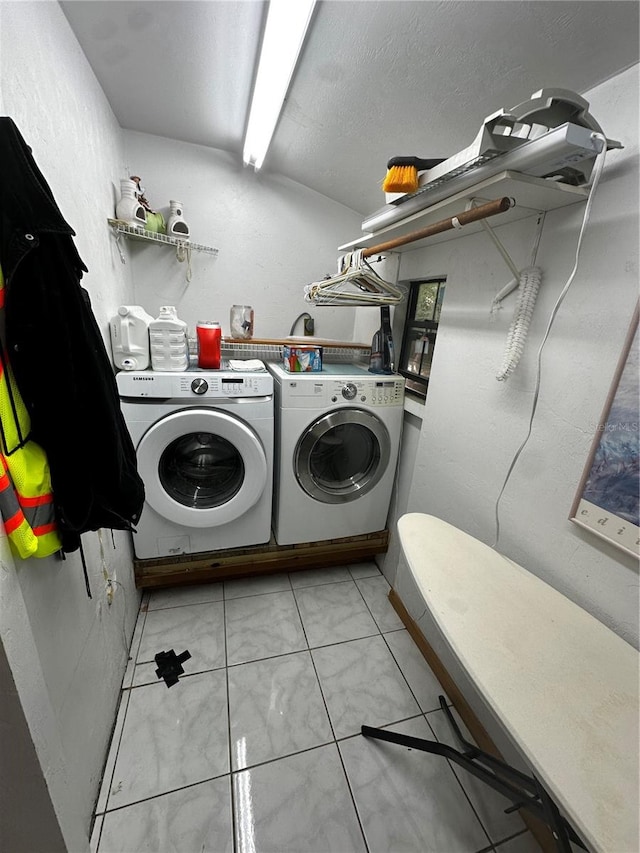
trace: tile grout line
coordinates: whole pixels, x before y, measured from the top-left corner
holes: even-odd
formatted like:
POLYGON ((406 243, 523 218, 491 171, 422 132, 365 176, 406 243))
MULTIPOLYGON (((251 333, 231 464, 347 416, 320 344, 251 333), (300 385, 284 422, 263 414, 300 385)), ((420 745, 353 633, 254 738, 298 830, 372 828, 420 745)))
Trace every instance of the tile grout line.
MULTIPOLYGON (((449 768, 461 789, 474 815, 478 821, 489 842, 490 851, 495 843, 488 830, 473 804, 472 800, 467 792, 465 787, 460 779, 452 762, 443 756, 449 768)), ((424 718, 436 741, 440 743, 436 733, 430 724, 425 713, 424 718)), ((439 713, 445 713, 440 709, 439 713)))
MULTIPOLYGON (((114 733, 122 703, 125 703, 121 729, 119 734, 110 777, 104 803, 104 811, 100 813, 102 818, 95 849, 98 853, 102 839, 105 817, 107 813, 111 793, 111 789, 123 734, 128 710, 129 699, 131 695, 130 690, 122 686, 120 690, 120 698, 116 712, 114 724, 114 733)), ((139 611, 133 631, 131 645, 128 651, 128 659, 133 650, 133 641, 136 633, 137 623, 142 613, 144 613, 143 623, 140 632, 137 648, 132 659, 133 663, 131 677, 132 682, 137 664, 137 656, 145 626, 148 609, 143 612, 142 607, 145 600, 144 594, 141 599, 139 611)), ((98 815, 96 802, 93 815, 93 821, 90 832, 90 838, 98 815)), ((107 780, 103 777, 98 794, 98 800, 102 791, 102 786, 107 780)), ((112 742, 107 752, 107 763, 111 754, 112 742)))
MULTIPOLYGON (((382 638, 398 669, 412 697, 423 715, 428 712, 424 712, 420 703, 417 697, 413 691, 405 674, 392 649, 386 639, 384 634, 382 634, 382 638)), ((443 695, 446 695, 443 689, 443 695)), ((387 633, 393 633, 392 631, 387 633)))
POLYGON ((350 780, 338 742, 336 740, 336 748, 350 795, 356 817, 360 828, 363 841, 367 853, 369 853, 370 849, 369 844, 364 829, 350 780))
MULTIPOLYGON (((314 671, 316 679, 327 717, 335 746, 344 775, 360 830, 364 845, 367 853, 369 853, 369 847, 354 796, 352 788, 338 743, 334 727, 315 662, 311 649, 309 645, 302 617, 294 590, 294 599, 299 618, 307 641, 308 652, 314 671)), ((356 581, 352 577, 353 584, 356 581)))
MULTIPOLYGON (((129 683, 125 688, 123 679, 122 691, 132 689, 135 676, 136 668, 139 664, 138 659, 139 651, 142 643, 142 639, 146 625, 146 620, 149 612, 148 605, 150 598, 150 594, 142 597, 138 614, 138 618, 134 627, 131 646, 129 650, 130 660, 132 664, 129 683), (134 641, 138 625, 138 621, 144 613, 135 651, 134 648, 134 641)), ((153 661, 149 661, 151 664, 153 661)))
MULTIPOLYGON (((204 601, 195 601, 168 605, 163 607, 152 608, 148 608, 148 612, 158 613, 167 610, 176 610, 184 607, 203 606, 215 603, 221 603, 223 600, 223 596, 218 599, 212 599, 204 601)), ((222 583, 221 581, 216 583, 222 583)))
MULTIPOLYGON (((298 749, 292 752, 286 753, 282 755, 266 759, 249 765, 245 768, 233 771, 234 774, 239 774, 246 770, 250 770, 276 763, 282 760, 307 753, 326 746, 334 745, 338 745, 344 741, 351 740, 362 735, 359 731, 352 734, 346 735, 339 738, 333 738, 322 743, 298 749)), ((382 728, 399 725, 410 720, 420 719, 424 716, 420 714, 390 722, 383 725, 382 728)))
MULTIPOLYGON (((528 831, 523 821, 523 828, 522 832, 516 832, 512 835, 502 838, 494 840, 476 808, 462 780, 454 763, 445 758, 464 793, 466 798, 481 824, 486 834, 490 841, 491 849, 498 846, 515 837, 528 831)), ((423 713, 429 727, 433 733, 436 741, 440 742, 436 732, 430 724, 428 718, 429 714, 442 713, 442 708, 423 713)), ((448 722, 445 715, 444 719, 448 722)))
MULTIPOLYGON (((367 852, 369 848, 360 818, 351 785, 339 746, 341 742, 360 736, 359 732, 338 739, 333 726, 324 695, 313 656, 312 652, 313 650, 310 646, 300 611, 294 589, 291 584, 291 580, 289 575, 289 585, 293 593, 293 597, 307 647, 304 651, 310 655, 315 674, 320 691, 333 739, 325 744, 320 744, 282 756, 265 761, 247 768, 242 768, 242 770, 250 770, 255 767, 271 764, 294 755, 298 755, 334 743, 338 749, 338 753, 350 794, 367 852)), ((235 810, 233 778, 240 770, 234 771, 232 757, 231 722, 231 706, 229 684, 229 674, 230 666, 228 660, 227 627, 226 624, 226 600, 223 589, 223 613, 224 625, 225 661, 224 665, 227 691, 228 730, 229 766, 229 772, 231 791, 232 831, 233 835, 232 840, 233 851, 237 850, 237 846, 235 828, 236 817, 235 810)), ((351 580, 356 584, 367 609, 370 613, 377 628, 376 634, 367 635, 370 637, 381 635, 397 667, 399 668, 404 680, 407 684, 411 695, 416 698, 407 681, 402 670, 399 665, 393 652, 386 641, 385 635, 378 624, 372 611, 358 586, 356 579, 352 577, 351 580)), ((284 657, 290 654, 299 654, 301 650, 293 651, 278 655, 274 655, 254 661, 243 661, 231 666, 241 666, 247 663, 252 663, 261 660, 269 660, 284 657)), ((425 719, 428 712, 424 712, 420 707, 420 703, 416 699, 416 704, 420 710, 420 714, 405 718, 408 720, 421 718, 425 719)), ((104 823, 104 818, 108 811, 113 812, 133 805, 136 803, 129 803, 110 810, 106 809, 101 814, 104 823)), ((340 646, 353 640, 344 640, 337 643, 330 643, 324 646, 313 647, 318 649, 334 646, 340 646)), ((190 785, 184 785, 180 788, 175 789, 175 791, 183 790, 189 787, 193 787, 209 780, 202 780, 190 785)), ((137 802, 144 802, 173 792, 169 791, 149 797, 137 802)), ((385 727, 396 725, 405 721, 401 720, 385 724, 385 727)), ((500 842, 495 842, 495 845, 505 843, 512 838, 518 837, 520 833, 500 842)), ((482 848, 482 851, 486 851, 493 850, 493 843, 490 839, 490 846, 482 848)), ((469 799, 459 778, 458 782, 464 793, 467 799, 469 799)), ((207 671, 213 671, 221 669, 223 667, 217 667, 207 671)), ((141 642, 143 630, 141 631, 138 649, 141 642)), ((487 837, 489 837, 481 821, 480 822, 487 837)), ((136 659, 134 662, 134 670, 138 664, 136 659)), ((117 752, 113 770, 114 773, 117 757, 117 752)), ((321 586, 327 584, 315 584, 311 586, 321 586)), ((225 774, 211 778, 222 778, 225 774)), ((239 596, 236 598, 253 597, 251 596, 239 596)), ((354 640, 366 639, 368 637, 363 637, 354 640)), ((193 673, 189 675, 203 674, 201 673, 193 673)), ((300 589, 305 589, 310 587, 300 587, 300 589)), ((262 595, 269 593, 256 593, 262 595)), ((136 685, 139 686, 151 686, 149 685, 136 685)), ((122 738, 122 730, 119 737, 122 738)), ((102 832, 102 825, 100 831, 100 836, 102 832)), ((98 840, 98 848, 100 841, 100 837, 98 840)), ((394 631, 389 631, 386 633, 391 633, 394 631)), ((124 728, 124 718, 123 720, 123 730, 124 728)), ((173 609, 171 608, 161 608, 164 609, 173 609)), ((125 698, 122 695, 121 700, 125 698)), ((455 771, 451 768, 456 776, 455 771)), ((403 630, 399 628, 395 630, 403 630)), ((472 810, 475 812, 472 805, 472 810)))
MULTIPOLYGON (((235 853, 237 849, 235 790, 234 780, 236 776, 251 768, 241 768, 234 770, 233 762, 231 724, 231 702, 229 684, 229 672, 227 634, 226 607, 226 597, 224 598, 225 606, 223 610, 225 645, 225 668, 227 688, 228 728, 229 760, 229 775, 231 795, 232 825, 232 846, 235 853)), ((297 604, 291 583, 289 574, 287 573, 288 586, 297 609, 297 604)), ((298 615, 305 640, 307 639, 299 612, 298 615)), ((271 658, 281 657, 284 655, 276 655, 271 658)), ((243 664, 234 664, 238 666, 243 664)))
POLYGON ((223 773, 218 775, 206 778, 177 787, 151 794, 148 796, 119 805, 104 812, 103 817, 132 807, 180 792, 195 787, 228 777, 230 773, 223 773))
MULTIPOLYGON (((320 649, 329 648, 350 642, 356 642, 360 640, 369 639, 380 635, 380 630, 374 634, 370 634, 347 640, 315 646, 309 646, 307 640, 307 648, 291 651, 284 652, 263 657, 227 664, 228 668, 233 668, 250 663, 272 660, 302 651, 311 651, 320 649)), ((191 673, 186 673, 180 678, 188 678, 208 672, 216 671, 224 668, 224 664, 216 667, 191 673)), ((154 680, 143 684, 133 685, 128 688, 122 688, 128 690, 134 690, 143 687, 150 686, 156 683, 154 680)), ((140 661, 138 665, 140 666, 153 664, 153 661, 140 661)), ((398 629, 385 633, 395 633, 404 629, 398 629)))
POLYGON ((497 851, 504 845, 516 839, 526 835, 530 834, 529 830, 525 828, 524 831, 517 833, 506 838, 494 844, 494 849, 497 851))
MULTIPOLYGON (((381 636, 389 652, 405 683, 410 694, 414 700, 417 706, 420 711, 420 715, 415 716, 407 719, 417 719, 420 717, 424 719, 432 733, 437 741, 437 737, 426 719, 426 715, 422 708, 407 679, 398 661, 391 648, 387 642, 384 634, 381 627, 378 622, 371 608, 358 584, 356 579, 352 577, 353 581, 365 605, 373 620, 375 625, 377 626, 379 635, 381 636)), ((488 840, 490 845, 489 850, 493 846, 494 842, 476 811, 461 781, 456 774, 454 769, 449 761, 447 761, 449 768, 453 774, 458 784, 462 790, 463 794, 469 805, 474 815, 478 821, 485 835, 488 840)), ((350 790, 351 788, 346 770, 342 761, 342 755, 338 746, 338 750, 345 773, 350 790)), ((386 724, 381 727, 385 728, 393 725, 398 725, 401 721, 386 724)), ((356 804, 352 793, 352 799, 356 808, 356 813, 358 813, 356 804)), ((336 739, 336 745, 338 745, 338 741, 336 739)), ((369 636, 375 636, 374 634, 369 636)), ((358 818, 360 822, 360 820, 358 814, 358 818)), ((365 639, 363 638, 357 638, 360 639, 365 639)), ((364 837, 364 830, 363 835, 364 837)), ((314 665, 315 668, 315 662, 314 665)))
POLYGON ((366 608, 370 615, 374 623, 378 629, 378 633, 382 636, 382 631, 376 619, 374 614, 357 582, 356 579, 353 579, 353 583, 354 583, 364 603, 366 608))
MULTIPOLYGON (((380 635, 384 641, 385 645, 389 652, 405 683, 410 694, 414 700, 421 713, 421 714, 425 715, 421 705, 411 687, 407 678, 394 653, 386 639, 384 632, 380 628, 380 635)), ((369 607, 364 596, 360 590, 359 590, 367 607, 369 607)), ((372 617, 376 623, 376 625, 378 624, 371 612, 372 617)), ((394 631, 389 631, 385 633, 394 633, 394 631)), ((399 631, 403 629, 395 629, 399 631)))
MULTIPOLYGON (((225 646, 225 662, 223 667, 215 667, 211 669, 196 673, 190 673, 188 677, 195 675, 200 675, 206 672, 217 671, 224 668, 227 691, 227 719, 229 762, 229 776, 231 803, 232 835, 232 843, 234 851, 237 849, 235 828, 236 818, 235 809, 233 779, 234 774, 241 771, 233 771, 231 732, 231 710, 229 686, 229 670, 227 636, 226 625, 226 599, 223 586, 223 596, 221 600, 223 605, 223 613, 224 631, 223 635, 225 646)), ((121 688, 121 693, 120 702, 126 701, 127 705, 124 716, 112 769, 110 785, 112 784, 114 774, 125 724, 126 713, 128 710, 128 704, 133 690, 139 687, 149 686, 153 686, 154 682, 144 685, 133 685, 133 680, 135 676, 135 670, 137 666, 146 663, 150 664, 154 661, 138 661, 137 658, 142 641, 147 615, 150 611, 148 606, 143 612, 142 607, 145 599, 143 599, 138 615, 138 620, 144 612, 144 618, 137 644, 137 649, 132 659, 133 665, 131 679, 131 686, 121 688)), ((178 788, 156 794, 150 797, 146 797, 140 800, 136 800, 111 809, 108 808, 110 796, 110 792, 107 794, 104 811, 99 813, 102 821, 96 847, 96 852, 99 848, 106 815, 120 810, 125 809, 142 802, 146 802, 171 793, 186 789, 210 780, 201 780, 190 785, 184 785, 178 788)), ((318 684, 333 737, 333 741, 329 741, 325 744, 321 744, 309 749, 313 749, 333 743, 337 746, 337 742, 320 683, 306 633, 289 573, 288 575, 289 587, 293 597, 307 647, 305 650, 310 656, 318 684)), ((192 602, 188 605, 178 605, 174 607, 160 608, 152 612, 159 612, 163 610, 170 610, 194 604, 200 604, 219 603, 220 599, 212 602, 192 602)), ((259 766, 272 763, 288 756, 279 756, 278 758, 270 760, 254 766, 259 766)), ((360 819, 356 808, 356 814, 364 840, 364 833, 360 824, 360 819)), ((255 593, 250 596, 239 596, 236 598, 249 597, 268 593, 255 593)), ((267 660, 285 656, 283 655, 271 655, 267 660)), ((351 790, 346 772, 343 764, 343 769, 351 794, 351 790)), ((233 666, 240 666, 254 661, 244 661, 233 666)), ((301 750, 290 755, 295 755, 311 750, 301 750)), ((213 779, 218 778, 224 778, 225 774, 211 778, 213 779)), ((94 823, 98 815, 94 811, 94 823)), ((342 764, 342 757, 338 748, 338 752, 342 764)), ((328 645, 340 645, 340 643, 334 643, 328 645)), ((315 587, 324 584, 314 584, 315 587)), ((352 583, 356 581, 351 577, 352 583)), ((293 654, 293 652, 288 652, 287 654, 293 654)))
MULTIPOLYGON (((358 731, 352 734, 346 735, 338 739, 332 739, 322 743, 300 749, 289 753, 252 764, 245 768, 234 770, 230 773, 223 773, 178 787, 155 793, 143 798, 119 805, 104 812, 101 816, 123 810, 130 807, 175 793, 233 775, 237 775, 246 771, 266 766, 331 745, 339 746, 341 742, 352 740, 361 736, 358 731)), ((381 728, 398 725, 415 719, 419 719, 424 715, 417 715, 385 724, 381 728)))
POLYGON ((228 650, 227 635, 226 604, 226 598, 224 595, 224 583, 223 586, 223 628, 225 672, 225 679, 227 695, 227 712, 228 718, 227 722, 228 742, 229 770, 229 781, 231 816, 231 845, 234 852, 237 850, 236 833, 236 819, 235 796, 233 769, 232 738, 231 731, 231 706, 229 682, 228 650))

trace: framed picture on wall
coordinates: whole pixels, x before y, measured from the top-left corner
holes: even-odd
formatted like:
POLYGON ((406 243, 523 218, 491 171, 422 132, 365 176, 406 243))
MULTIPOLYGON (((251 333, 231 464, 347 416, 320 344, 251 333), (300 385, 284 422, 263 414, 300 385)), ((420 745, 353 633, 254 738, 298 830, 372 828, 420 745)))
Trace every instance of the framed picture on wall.
POLYGON ((640 552, 640 469, 639 342, 638 337, 639 307, 637 306, 612 383, 571 512, 570 520, 636 557, 640 552))

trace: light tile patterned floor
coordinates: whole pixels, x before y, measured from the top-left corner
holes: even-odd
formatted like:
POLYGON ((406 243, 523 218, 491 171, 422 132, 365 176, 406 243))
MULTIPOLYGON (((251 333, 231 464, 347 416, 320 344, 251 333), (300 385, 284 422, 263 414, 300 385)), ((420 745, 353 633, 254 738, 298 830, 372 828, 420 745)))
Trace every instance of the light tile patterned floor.
POLYGON ((368 853, 473 853, 496 850, 500 853, 532 853, 538 848, 517 815, 503 814, 508 802, 441 757, 365 738, 359 733, 362 723, 450 743, 452 737, 437 698, 443 691, 387 600, 388 584, 373 562, 145 593, 138 621, 97 807, 92 839, 93 853, 368 853), (178 683, 170 688, 156 678, 154 655, 171 649, 192 654, 178 683))

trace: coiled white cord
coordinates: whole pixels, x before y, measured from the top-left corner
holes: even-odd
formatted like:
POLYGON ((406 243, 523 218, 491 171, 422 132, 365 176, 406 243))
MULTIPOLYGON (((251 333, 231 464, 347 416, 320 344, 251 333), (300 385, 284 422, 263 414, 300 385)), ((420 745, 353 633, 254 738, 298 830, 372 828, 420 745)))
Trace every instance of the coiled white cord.
POLYGON ((580 254, 584 233, 589 220, 596 190, 600 180, 604 166, 607 148, 606 138, 601 134, 593 132, 591 137, 602 141, 602 148, 597 156, 593 172, 593 177, 576 246, 574 266, 553 308, 537 354, 537 366, 534 393, 527 434, 513 457, 500 492, 496 500, 495 507, 496 537, 491 547, 496 548, 499 541, 500 532, 499 509, 500 502, 515 466, 531 435, 534 417, 537 409, 541 377, 541 365, 542 353, 558 311, 574 279, 578 269, 580 254))
POLYGON ((509 331, 502 365, 496 376, 497 381, 504 381, 514 372, 523 352, 532 315, 541 280, 542 272, 539 267, 530 267, 521 271, 517 305, 509 331))

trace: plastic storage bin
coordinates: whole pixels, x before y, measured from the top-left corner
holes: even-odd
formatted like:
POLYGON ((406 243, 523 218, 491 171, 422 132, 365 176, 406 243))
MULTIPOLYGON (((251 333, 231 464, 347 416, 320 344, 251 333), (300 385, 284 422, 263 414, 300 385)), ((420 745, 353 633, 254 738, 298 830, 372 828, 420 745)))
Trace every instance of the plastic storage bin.
POLYGON ((149 324, 149 332, 151 363, 152 369, 156 371, 186 371, 189 364, 189 356, 187 334, 187 324, 178 318, 175 307, 171 306, 162 306, 158 317, 149 324))

